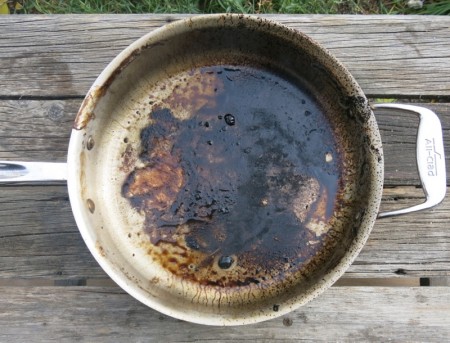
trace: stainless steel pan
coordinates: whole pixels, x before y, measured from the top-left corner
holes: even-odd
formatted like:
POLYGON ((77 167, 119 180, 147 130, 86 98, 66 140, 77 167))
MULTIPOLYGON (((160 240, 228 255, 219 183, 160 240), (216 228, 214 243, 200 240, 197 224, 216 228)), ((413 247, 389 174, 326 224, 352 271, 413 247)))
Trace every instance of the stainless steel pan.
POLYGON ((417 145, 417 159, 426 202, 408 209, 387 213, 378 213, 383 186, 383 150, 375 118, 365 95, 348 71, 321 46, 303 34, 267 20, 241 15, 207 15, 171 23, 142 37, 118 55, 97 78, 82 104, 73 126, 66 164, 1 162, 2 182, 49 180, 67 180, 73 214, 86 244, 103 269, 127 292, 150 307, 176 318, 208 325, 235 325, 253 323, 282 315, 308 302, 332 285, 347 269, 364 245, 377 217, 401 214, 434 206, 443 199, 446 189, 444 155, 440 122, 434 113, 424 108, 404 105, 376 105, 416 112, 420 117, 417 145))

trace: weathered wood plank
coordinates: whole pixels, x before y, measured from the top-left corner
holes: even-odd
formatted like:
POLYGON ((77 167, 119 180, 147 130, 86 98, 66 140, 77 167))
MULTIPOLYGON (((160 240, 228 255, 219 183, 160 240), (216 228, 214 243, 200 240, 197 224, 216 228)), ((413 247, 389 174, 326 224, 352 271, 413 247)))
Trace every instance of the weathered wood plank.
POLYGON ((336 287, 330 289, 307 305, 283 317, 257 324, 237 327, 208 327, 175 320, 144 306, 117 288, 83 287, 0 287, 0 309, 0 341, 12 340, 28 342, 53 341, 62 342, 83 341, 108 342, 133 341, 160 342, 164 341, 179 342, 201 342, 205 341, 224 342, 271 342, 275 341, 292 342, 317 340, 326 341, 373 341, 416 342, 420 341, 435 342, 447 341, 450 334, 450 287, 393 288, 375 287, 336 287))
POLYGON ((0 278, 44 277, 51 279, 82 279, 88 277, 107 277, 101 269, 88 250, 83 241, 72 215, 66 186, 31 186, 11 187, 2 187, 0 198, 0 278))
MULTIPOLYGON (((141 15, 116 15, 12 16, 4 17, 0 23, 0 31, 5 33, 0 41, 0 58, 2 62, 0 73, 0 97, 37 96, 51 97, 72 96, 84 96, 92 82, 110 60, 133 41, 150 31, 166 23, 186 16, 177 15, 145 14, 141 15)), ((450 18, 443 16, 422 16, 419 21, 416 16, 361 16, 293 15, 273 15, 268 17, 304 32, 320 42, 331 51, 348 67, 368 95, 380 97, 405 96, 450 96, 450 18)))
MULTIPOLYGON (((107 277, 90 254, 79 234, 71 212, 65 186, 35 187, 24 186, 19 188, 4 187, 0 193, 0 278, 8 279, 15 278, 80 279, 107 277)), ((381 219, 377 221, 365 247, 345 275, 346 278, 383 277, 413 277, 450 276, 450 234, 447 226, 450 221, 450 196, 435 209, 402 217, 381 219)), ((398 187, 386 190, 381 210, 387 210, 418 203, 422 199, 421 190, 413 187, 398 187)))
MULTIPOLYGON (((450 276, 450 234, 448 229, 450 220, 450 197, 447 196, 443 203, 433 209, 414 213, 404 216, 380 219, 376 223, 368 241, 361 253, 346 273, 345 277, 386 277, 397 275, 424 277, 431 276, 450 276)), ((381 207, 382 211, 406 207, 423 202, 422 190, 412 187, 385 188, 381 207)))
MULTIPOLYGON (((67 156, 67 149, 73 120, 82 100, 77 98, 72 100, 0 100, 0 159, 32 161, 65 161, 67 156)), ((400 185, 419 185, 415 156, 416 132, 417 119, 415 115, 392 110, 378 109, 376 115, 383 141, 385 157, 385 180, 387 186, 400 185)), ((422 105, 435 111, 440 117, 444 131, 445 151, 450 152, 450 105, 446 103, 436 104, 427 103, 422 105)), ((450 153, 447 154, 447 165, 450 165, 450 153)), ((450 168, 447 168, 447 177, 450 181, 450 168)))
POLYGON ((73 121, 80 105, 82 100, 63 100, 41 101, 15 100, 11 101, 0 100, 0 159, 26 161, 55 161, 62 162, 66 160, 67 156, 67 150, 73 121))
MULTIPOLYGON (((0 196, 0 278, 44 277, 59 279, 79 279, 105 276, 84 245, 73 220, 65 187, 3 187, 0 196)), ((450 204, 448 200, 435 210, 398 218, 379 220, 365 249, 346 275, 348 277, 394 277, 396 270, 411 276, 450 276, 450 239, 447 231, 450 209, 450 204)), ((65 161, 71 123, 81 100, 68 100, 38 101, 13 100, 0 102, 0 159, 65 161)), ((386 164, 386 185, 391 186, 398 184, 418 184, 418 178, 415 172, 414 148, 415 132, 407 116, 400 113, 396 115, 378 110, 377 116, 385 144, 386 164)), ((386 189, 387 199, 385 210, 394 207, 397 203, 408 205, 421 201, 421 191, 413 188, 396 188, 392 190, 386 189), (400 192, 397 198, 393 192, 400 192)), ((450 120, 448 104, 426 104, 441 116, 446 137, 446 150, 450 152, 450 120)))

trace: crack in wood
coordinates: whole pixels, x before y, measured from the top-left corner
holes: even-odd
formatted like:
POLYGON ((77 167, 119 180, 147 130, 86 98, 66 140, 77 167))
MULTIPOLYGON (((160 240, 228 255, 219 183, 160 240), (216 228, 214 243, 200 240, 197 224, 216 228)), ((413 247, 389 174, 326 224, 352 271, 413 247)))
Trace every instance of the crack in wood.
POLYGON ((0 101, 44 101, 67 100, 83 100, 85 96, 77 95, 45 95, 41 96, 37 95, 6 95, 0 94, 0 101))

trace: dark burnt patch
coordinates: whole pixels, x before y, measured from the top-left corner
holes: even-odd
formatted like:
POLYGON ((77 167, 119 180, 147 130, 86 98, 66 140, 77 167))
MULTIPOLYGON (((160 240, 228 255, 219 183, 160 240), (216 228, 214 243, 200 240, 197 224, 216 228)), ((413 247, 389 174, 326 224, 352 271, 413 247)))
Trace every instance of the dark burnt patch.
POLYGON ((149 125, 142 130, 140 160, 146 166, 132 170, 122 188, 122 193, 134 207, 146 215, 145 228, 152 246, 148 253, 165 268, 174 274, 201 284, 220 287, 255 286, 259 287, 302 270, 324 247, 334 210, 343 186, 340 182, 342 164, 338 147, 331 128, 320 107, 302 85, 282 75, 246 66, 219 65, 199 69, 186 73, 188 79, 182 84, 172 85, 174 92, 155 106, 149 116, 149 125))
POLYGON ((345 101, 345 108, 347 108, 349 117, 355 119, 361 123, 366 123, 369 119, 371 117, 372 111, 368 102, 366 98, 362 96, 348 96, 345 101))

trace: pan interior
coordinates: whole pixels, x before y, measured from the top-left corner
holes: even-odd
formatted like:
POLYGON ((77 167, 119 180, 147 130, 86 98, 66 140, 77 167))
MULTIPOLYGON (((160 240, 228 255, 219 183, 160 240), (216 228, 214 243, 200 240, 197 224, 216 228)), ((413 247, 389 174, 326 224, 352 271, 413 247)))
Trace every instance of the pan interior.
POLYGON ((300 298, 308 296, 315 284, 340 263, 357 235, 367 204, 371 163, 367 158, 367 137, 361 134, 364 124, 355 111, 357 101, 352 86, 343 84, 329 72, 330 65, 317 63, 316 48, 308 42, 273 34, 280 29, 277 25, 272 31, 231 27, 177 32, 159 44, 150 44, 136 52, 110 83, 95 108, 95 116, 86 129, 86 143, 90 138, 96 144, 81 157, 86 166, 85 194, 95 205, 92 216, 100 228, 98 235, 101 252, 109 258, 125 276, 164 308, 181 306, 200 312, 235 318, 255 313, 277 312, 281 303, 286 307, 297 306, 300 298))
POLYGON ((156 91, 149 93, 150 108, 141 114, 147 118, 147 125, 140 130, 140 145, 135 165, 124 160, 130 170, 122 188, 122 195, 127 198, 134 209, 145 215, 144 231, 148 241, 148 252, 152 259, 176 276, 202 285, 228 287, 277 283, 287 275, 304 270, 326 244, 331 221, 343 191, 341 180, 342 164, 339 148, 332 129, 320 106, 302 85, 261 67, 242 65, 213 65, 182 72, 159 83, 156 91), (159 90, 168 97, 153 97, 159 90))

